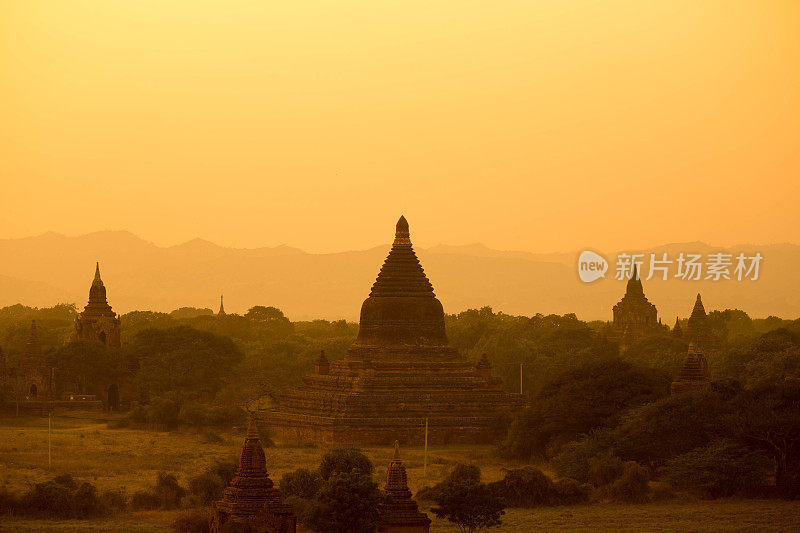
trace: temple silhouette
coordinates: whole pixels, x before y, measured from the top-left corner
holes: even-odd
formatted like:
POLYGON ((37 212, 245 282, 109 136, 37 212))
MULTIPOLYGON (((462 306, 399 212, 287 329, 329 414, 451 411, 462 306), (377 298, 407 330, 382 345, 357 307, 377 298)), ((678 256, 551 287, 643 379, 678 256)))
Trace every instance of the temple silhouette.
POLYGON ((521 395, 504 392, 500 378, 491 376, 491 365, 485 357, 476 367, 449 344, 445 331, 443 308, 413 249, 406 219, 402 216, 397 223, 394 243, 361 310, 358 336, 342 360, 329 362, 322 353, 313 374, 306 376, 302 386, 284 393, 277 408, 259 411, 259 420, 271 426, 280 440, 310 442, 326 445, 346 443, 360 444, 423 443, 427 418, 429 443, 474 443, 494 441, 496 436, 495 422, 498 414, 520 407, 522 400, 521 395))

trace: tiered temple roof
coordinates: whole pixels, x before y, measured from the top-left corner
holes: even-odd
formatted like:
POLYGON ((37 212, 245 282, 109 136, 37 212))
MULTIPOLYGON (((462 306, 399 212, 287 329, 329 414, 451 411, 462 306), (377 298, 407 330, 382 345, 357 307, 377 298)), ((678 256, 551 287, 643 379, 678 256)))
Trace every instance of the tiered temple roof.
POLYGON ((120 347, 120 323, 119 318, 108 303, 106 289, 100 275, 99 262, 97 262, 94 278, 89 291, 89 300, 83 311, 77 316, 75 325, 77 337, 81 339, 97 340, 111 347, 120 347))
POLYGON ((226 523, 230 521, 238 522, 241 527, 235 531, 245 530, 262 533, 294 533, 296 529, 296 518, 290 505, 284 504, 280 492, 269 477, 266 467, 266 460, 255 423, 251 418, 240 455, 236 475, 224 490, 222 499, 213 504, 211 523, 211 533, 218 533, 222 531, 226 523))
POLYGON ((644 293, 642 284, 638 274, 638 268, 635 264, 633 270, 627 282, 625 295, 613 308, 613 319, 611 331, 609 337, 619 342, 622 348, 626 348, 640 339, 661 329, 655 305, 648 301, 644 293))
POLYGON ((385 533, 427 533, 431 522, 427 515, 419 511, 417 503, 413 499, 408 486, 406 469, 400 458, 399 449, 399 442, 395 441, 394 459, 389 463, 384 491, 391 497, 384 507, 383 517, 382 521, 385 533))
POLYGON ((671 394, 677 394, 688 391, 701 389, 708 386, 710 380, 707 361, 705 357, 695 344, 690 343, 687 356, 683 366, 679 374, 671 385, 671 394))
POLYGON ((495 436, 491 427, 497 413, 520 406, 521 396, 504 392, 500 378, 479 374, 478 369, 449 345, 445 332, 443 309, 412 247, 407 220, 402 216, 396 226, 395 240, 368 297, 362 304, 359 333, 343 360, 331 362, 327 373, 317 373, 306 376, 301 387, 284 393, 279 408, 260 412, 260 419, 272 426, 280 440, 313 442, 325 444, 353 443, 358 444, 423 443, 425 418, 429 419, 429 442, 491 442, 495 436))

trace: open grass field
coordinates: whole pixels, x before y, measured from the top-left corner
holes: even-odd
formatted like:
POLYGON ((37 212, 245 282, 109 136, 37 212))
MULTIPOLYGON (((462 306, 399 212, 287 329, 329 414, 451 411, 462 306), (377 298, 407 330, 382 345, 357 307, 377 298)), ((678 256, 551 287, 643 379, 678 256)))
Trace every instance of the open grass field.
MULTIPOLYGON (((124 488, 129 494, 144 489, 153 483, 158 471, 177 473, 182 484, 205 469, 215 458, 234 458, 241 447, 242 434, 223 433, 221 442, 212 442, 202 433, 176 432, 153 432, 123 429, 108 429, 105 423, 89 419, 54 418, 52 438, 52 470, 48 471, 48 442, 47 419, 41 418, 0 418, 0 485, 13 492, 26 491, 29 485, 66 472, 79 479, 93 482, 100 490, 124 488)), ((769 500, 723 500, 719 501, 675 501, 636 505, 601 504, 528 510, 508 509, 501 531, 591 531, 606 530, 629 531, 800 531, 800 503, 769 500)), ((485 482, 501 479, 504 468, 520 466, 501 462, 493 456, 489 447, 473 446, 452 446, 430 448, 427 477, 424 476, 422 448, 401 449, 412 491, 443 479, 455 462, 469 462, 481 465, 485 482)), ((0 531, 168 531, 170 524, 180 512, 151 512, 131 513, 109 519, 82 521, 49 521, 0 518, 0 531)), ((265 450, 271 475, 276 482, 283 473, 301 467, 315 468, 325 450, 316 448, 293 448, 277 447, 265 450)), ((376 466, 376 479, 382 478, 394 450, 387 447, 364 449, 376 466)), ((456 528, 444 521, 434 520, 431 530, 437 532, 456 532, 456 528)))

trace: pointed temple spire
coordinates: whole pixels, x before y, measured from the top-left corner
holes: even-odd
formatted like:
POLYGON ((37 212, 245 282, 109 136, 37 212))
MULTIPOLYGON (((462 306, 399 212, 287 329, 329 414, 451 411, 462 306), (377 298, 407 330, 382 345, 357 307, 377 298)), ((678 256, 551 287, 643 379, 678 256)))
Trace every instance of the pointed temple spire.
POLYGON ((635 262, 633 268, 631 275, 628 280, 626 287, 626 295, 637 296, 644 296, 643 288, 641 280, 638 273, 638 266, 635 262))
POLYGON ((396 233, 393 245, 384 263, 372 288, 370 296, 378 296, 426 297, 435 298, 433 288, 424 271, 414 251, 411 243, 408 223, 402 215, 396 225, 396 233))
POLYGON ((672 331, 673 336, 678 337, 682 336, 682 329, 680 325, 679 319, 676 315, 676 319, 675 324, 672 331))
POLYGON ((256 422, 251 414, 247 431, 239 458, 236 474, 224 491, 222 499, 213 504, 211 532, 220 533, 227 521, 233 521, 250 527, 249 531, 284 532, 294 533, 296 529, 296 519, 290 506, 282 503, 282 495, 267 474, 265 454, 261 445, 256 422))
POLYGON ((642 338, 663 329, 658 319, 656 307, 645 297, 639 273, 638 264, 634 263, 633 268, 627 282, 624 296, 613 308, 613 320, 608 337, 612 340, 619 342, 621 349, 625 349, 642 338))
POLYGON ((225 316, 226 314, 225 310, 224 309, 223 299, 223 295, 220 295, 220 303, 219 310, 217 315, 220 316, 225 316))
POLYGON ((696 299, 691 315, 691 317, 706 317, 707 315, 701 298, 701 294, 698 292, 696 299))
POLYGON ((697 348, 705 351, 714 350, 720 347, 720 339, 712 332, 708 321, 708 317, 703 304, 700 293, 698 293, 696 299, 692 312, 688 320, 686 335, 689 341, 694 343, 697 348))
POLYGON ((92 283, 90 287, 89 300, 87 307, 92 306, 98 308, 108 307, 106 289, 100 275, 99 260, 96 264, 96 269, 92 283))
POLYGON ((362 304, 358 334, 343 358, 330 363, 321 352, 313 373, 305 376, 300 387, 284 391, 278 405, 261 411, 265 420, 275 432, 277 440, 311 442, 325 446, 347 444, 370 445, 389 445, 399 437, 408 442, 421 443, 424 436, 418 421, 427 417, 430 422, 429 443, 486 443, 494 440, 496 433, 493 427, 495 413, 522 407, 523 397, 505 392, 500 378, 480 374, 475 362, 469 361, 447 342, 444 325, 444 311, 413 250, 406 218, 401 216, 396 225, 395 240, 369 295, 362 304))
POLYGON ((108 303, 106 289, 102 280, 98 260, 90 289, 88 302, 84 309, 78 316, 75 323, 76 332, 78 339, 97 340, 111 347, 120 347, 119 318, 108 303))
POLYGON ((417 503, 413 499, 409 489, 406 469, 400 458, 399 441, 395 440, 394 447, 394 456, 387 469, 387 475, 384 490, 390 497, 384 507, 384 516, 382 522, 384 532, 391 533, 409 532, 422 533, 429 531, 430 521, 427 515, 419 511, 417 503))
POLYGON ((441 303, 436 299, 432 285, 428 279, 413 249, 407 220, 401 216, 396 225, 396 233, 392 247, 381 268, 369 296, 362 305, 359 333, 355 345, 448 345, 444 327, 444 313, 441 303))

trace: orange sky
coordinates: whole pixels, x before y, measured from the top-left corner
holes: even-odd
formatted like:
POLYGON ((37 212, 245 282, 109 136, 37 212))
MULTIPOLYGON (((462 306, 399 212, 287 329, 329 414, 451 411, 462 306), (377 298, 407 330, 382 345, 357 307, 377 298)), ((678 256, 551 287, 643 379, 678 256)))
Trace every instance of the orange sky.
POLYGON ((703 240, 715 244, 800 241, 800 1, 446 1, 112 1, 0 2, 0 237, 21 237, 52 230, 72 235, 106 229, 127 229, 159 244, 175 244, 198 236, 226 245, 250 247, 286 243, 316 252, 363 248, 389 241, 394 222, 401 212, 409 218, 417 245, 481 242, 496 248, 529 250, 626 249, 676 241, 703 240))

